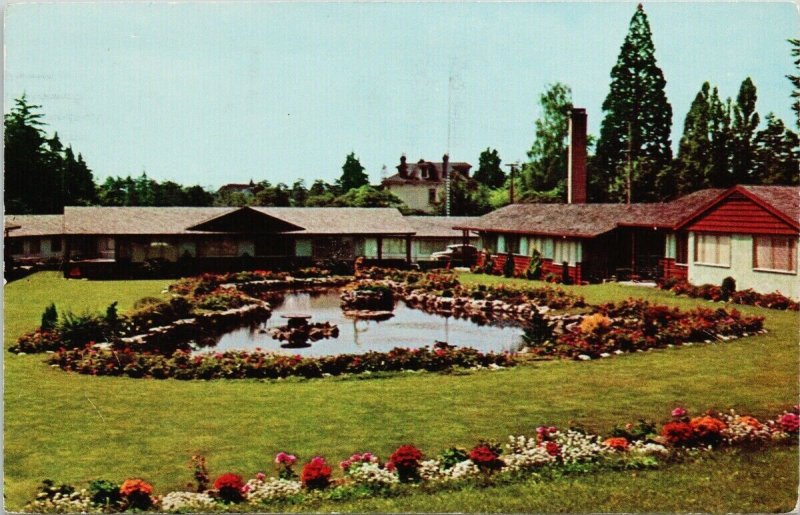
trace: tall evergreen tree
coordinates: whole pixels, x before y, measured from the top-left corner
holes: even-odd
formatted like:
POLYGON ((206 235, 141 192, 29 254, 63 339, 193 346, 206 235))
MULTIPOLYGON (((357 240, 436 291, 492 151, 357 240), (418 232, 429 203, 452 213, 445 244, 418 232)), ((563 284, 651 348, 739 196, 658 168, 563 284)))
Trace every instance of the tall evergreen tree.
POLYGON ((530 160, 522 165, 521 176, 521 194, 527 198, 535 198, 538 192, 548 192, 560 187, 563 191, 567 173, 567 147, 569 111, 572 107, 571 88, 563 83, 550 84, 540 96, 541 115, 535 122, 535 139, 527 155, 530 160))
POLYGON ((757 93, 756 88, 749 76, 741 84, 733 111, 732 133, 733 139, 732 166, 733 180, 739 184, 748 184, 753 182, 753 171, 755 156, 755 147, 754 138, 760 119, 756 109, 757 93))
POLYGON ((474 180, 491 188, 497 188, 502 187, 505 182, 506 177, 501 167, 501 160, 496 149, 492 150, 488 148, 479 155, 479 167, 473 176, 474 180))
POLYGON ((714 87, 709 100, 709 117, 711 141, 710 140, 711 167, 709 179, 709 186, 717 188, 726 188, 734 184, 733 174, 731 168, 732 134, 731 129, 731 99, 727 98, 725 102, 720 99, 718 89, 714 87))
POLYGON ((794 63, 797 75, 787 75, 793 86, 791 97, 793 99, 792 108, 796 116, 795 122, 797 127, 800 128, 800 39, 788 39, 789 43, 792 45, 791 54, 795 58, 794 63))
POLYGON ((369 180, 364 168, 359 161, 352 151, 346 158, 346 160, 342 168, 343 174, 337 182, 341 189, 342 193, 345 193, 351 189, 357 188, 369 184, 369 180))
MULTIPOLYGON (((669 175, 675 182, 674 193, 683 194, 705 188, 710 186, 712 170, 712 156, 710 152, 711 142, 710 84, 705 82, 692 103, 685 119, 683 135, 680 140, 677 158, 669 175)), ((665 189, 667 185, 663 186, 662 193, 673 193, 665 189)))
POLYGON ((757 133, 754 142, 755 149, 754 170, 754 177, 759 184, 800 185, 800 137, 784 125, 783 121, 776 117, 773 113, 769 113, 766 118, 767 126, 757 133))
POLYGON ((670 137, 672 118, 672 110, 665 93, 666 80, 656 62, 655 53, 649 21, 640 3, 631 21, 617 61, 611 72, 610 91, 602 106, 605 116, 602 122, 596 154, 592 162, 593 187, 589 197, 595 200, 608 200, 623 201, 626 196, 626 168, 628 157, 633 165, 631 201, 647 201, 658 200, 664 197, 655 188, 657 174, 671 163, 672 156, 670 137), (631 156, 625 156, 629 148, 631 156))

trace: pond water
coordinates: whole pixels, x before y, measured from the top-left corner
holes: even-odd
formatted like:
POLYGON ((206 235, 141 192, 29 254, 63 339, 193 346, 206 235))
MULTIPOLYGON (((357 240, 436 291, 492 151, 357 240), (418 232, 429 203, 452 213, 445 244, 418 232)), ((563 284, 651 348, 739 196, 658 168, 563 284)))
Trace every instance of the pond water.
POLYGON ((471 347, 483 352, 517 351, 523 346, 522 329, 513 326, 479 325, 471 321, 438 315, 407 307, 402 301, 396 303, 393 318, 382 321, 354 320, 344 316, 338 291, 330 290, 320 293, 287 293, 281 301, 270 301, 273 307, 272 317, 262 326, 241 328, 223 335, 212 349, 216 351, 260 349, 266 351, 275 351, 310 356, 345 354, 361 354, 369 351, 386 352, 396 347, 415 348, 430 346, 439 341, 463 347, 471 347), (283 325, 288 321, 280 316, 288 313, 307 313, 312 315, 310 322, 329 322, 338 326, 340 333, 337 338, 309 342, 310 346, 302 348, 287 348, 263 330, 283 325))

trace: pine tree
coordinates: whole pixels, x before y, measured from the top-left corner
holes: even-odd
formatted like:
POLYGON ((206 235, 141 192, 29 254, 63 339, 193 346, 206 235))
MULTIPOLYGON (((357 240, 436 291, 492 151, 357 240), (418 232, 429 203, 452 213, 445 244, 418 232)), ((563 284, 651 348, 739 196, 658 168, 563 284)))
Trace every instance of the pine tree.
POLYGON ((753 180, 753 171, 755 156, 754 136, 759 124, 759 116, 756 110, 757 92, 752 80, 748 77, 742 82, 733 111, 732 133, 733 137, 732 167, 733 179, 738 184, 750 184, 753 180))
POLYGON ((479 155, 479 167, 473 176, 474 180, 491 188, 497 188, 502 187, 505 182, 506 178, 505 174, 502 170, 501 165, 501 160, 496 149, 492 150, 488 148, 479 155))
POLYGON ((795 185, 800 184, 800 138, 792 131, 786 127, 783 122, 772 113, 766 116, 767 126, 757 133, 754 142, 755 147, 754 178, 757 183, 763 184, 795 185))
POLYGON ((663 199, 665 195, 656 190, 656 175, 670 164, 672 157, 670 137, 672 110, 665 93, 666 82, 661 69, 657 66, 649 21, 640 3, 631 21, 617 61, 611 72, 610 91, 602 106, 605 116, 602 122, 597 151, 592 163, 593 189, 589 196, 594 200, 624 200, 627 192, 626 178, 628 157, 633 165, 631 200, 637 202, 663 199), (630 156, 625 155, 630 148, 630 156))
POLYGON ((351 189, 357 188, 369 184, 369 180, 364 168, 360 163, 353 151, 346 158, 346 160, 342 168, 343 174, 337 182, 341 189, 342 193, 346 193, 351 189))
POLYGON ((46 213, 51 212, 48 199, 40 194, 44 189, 42 185, 47 185, 52 188, 61 186, 48 168, 45 156, 47 151, 44 129, 43 115, 39 112, 41 106, 29 103, 25 94, 15 100, 14 107, 4 116, 5 134, 4 138, 5 150, 5 208, 8 213, 46 213))
POLYGON ((709 187, 711 182, 712 167, 711 142, 710 84, 706 81, 702 86, 691 105, 684 122, 684 131, 679 143, 678 154, 670 176, 676 181, 674 191, 680 195, 709 187))
POLYGON ((565 184, 567 173, 567 146, 569 113, 572 107, 571 88, 563 83, 556 83, 548 86, 538 99, 541 107, 541 115, 535 122, 535 138, 531 148, 527 153, 529 161, 522 165, 521 176, 521 195, 527 198, 535 197, 537 192, 549 192, 565 184))
POLYGON ((797 75, 787 75, 793 86, 793 90, 790 97, 793 99, 792 108, 796 115, 795 123, 798 128, 800 128, 800 39, 788 39, 789 43, 792 45, 791 54, 795 58, 794 62, 797 73, 797 75))
POLYGON ((724 104, 720 99, 717 88, 715 86, 709 100, 709 112, 711 143, 710 151, 711 155, 710 186, 716 188, 727 188, 734 184, 731 166, 732 138, 731 125, 731 99, 727 98, 724 104))

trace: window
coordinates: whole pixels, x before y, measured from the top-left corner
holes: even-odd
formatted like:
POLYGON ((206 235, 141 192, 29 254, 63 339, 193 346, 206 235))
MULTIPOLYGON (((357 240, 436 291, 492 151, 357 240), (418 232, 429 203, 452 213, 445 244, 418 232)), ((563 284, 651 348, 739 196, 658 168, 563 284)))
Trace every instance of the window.
POLYGON ((50 243, 51 252, 61 252, 62 250, 62 242, 61 238, 51 238, 50 243))
POLYGON ((233 257, 238 256, 238 243, 232 238, 209 238, 198 243, 198 255, 201 257, 233 257))
POLYGON ((700 234, 696 234, 695 239, 695 263, 723 266, 730 266, 730 235, 700 234))
POLYGON ((37 238, 35 238, 30 241, 29 246, 29 254, 33 255, 37 255, 41 253, 41 242, 42 241, 37 238))
POLYGON ((437 200, 436 189, 431 187, 428 191, 428 203, 431 204, 435 204, 437 200))
POLYGON ((505 236, 505 251, 515 254, 519 254, 520 244, 520 236, 511 234, 505 236))
POLYGON ((681 264, 688 264, 688 233, 680 233, 676 235, 676 256, 675 262, 681 264))
POLYGON ((795 237, 777 236, 753 236, 753 268, 758 269, 775 270, 792 272, 796 272, 797 255, 796 253, 797 241, 795 237))

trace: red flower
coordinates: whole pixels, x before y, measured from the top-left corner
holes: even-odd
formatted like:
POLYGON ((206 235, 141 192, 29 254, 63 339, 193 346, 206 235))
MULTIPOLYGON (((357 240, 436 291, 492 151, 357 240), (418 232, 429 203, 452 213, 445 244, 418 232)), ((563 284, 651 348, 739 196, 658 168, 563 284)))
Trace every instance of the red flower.
POLYGON ((794 413, 786 413, 778 418, 778 422, 781 426, 782 430, 788 433, 796 433, 800 427, 800 416, 794 413))
POLYGON ((556 442, 552 441, 547 441, 545 444, 545 448, 548 454, 552 456, 558 456, 560 453, 560 447, 556 442))
POLYGON ((403 445, 396 450, 390 457, 390 461, 398 467, 416 468, 423 455, 417 448, 412 445, 403 445))
POLYGON ((324 458, 317 456, 304 466, 301 473, 301 480, 304 486, 309 489, 325 489, 329 484, 332 470, 326 463, 324 458))
POLYGON ((623 452, 628 449, 629 443, 627 439, 623 437, 614 437, 604 440, 603 444, 617 451, 623 452))
POLYGON ((727 425, 720 420, 710 416, 704 416, 702 417, 695 417, 690 421, 690 425, 696 437, 703 442, 714 443, 720 440, 722 430, 726 429, 727 425))
POLYGON ((242 495, 245 485, 241 476, 231 473, 226 473, 217 478, 214 483, 214 489, 216 489, 220 498, 227 502, 239 502, 243 499, 242 495))
POLYGON ((693 432, 692 428, 688 423, 680 421, 670 422, 663 426, 661 434, 671 445, 680 445, 685 444, 691 441, 693 437, 693 432))
POLYGON ((469 455, 469 459, 476 465, 483 470, 490 470, 502 468, 502 461, 500 461, 497 453, 487 445, 483 444, 484 445, 479 445, 472 449, 469 455))

